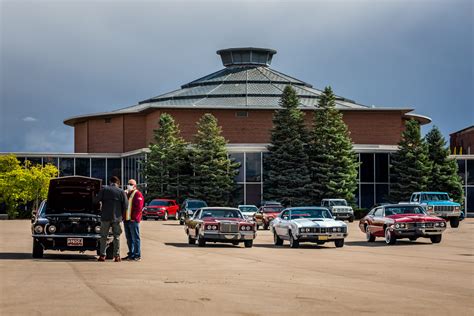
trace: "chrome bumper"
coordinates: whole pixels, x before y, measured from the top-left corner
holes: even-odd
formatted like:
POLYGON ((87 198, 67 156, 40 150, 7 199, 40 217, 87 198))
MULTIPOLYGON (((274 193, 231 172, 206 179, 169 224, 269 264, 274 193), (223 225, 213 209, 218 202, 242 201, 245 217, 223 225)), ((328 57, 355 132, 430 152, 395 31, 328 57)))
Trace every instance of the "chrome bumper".
POLYGON ((392 230, 397 237, 420 237, 436 235, 442 234, 445 229, 446 228, 435 227, 437 228, 432 227, 434 228, 426 228, 404 229, 394 229, 392 230))
POLYGON ((301 233, 297 235, 297 239, 300 241, 315 241, 313 242, 322 241, 332 241, 345 238, 349 234, 345 233, 301 233))
POLYGON ((252 231, 241 232, 235 233, 224 233, 217 231, 206 231, 201 235, 205 238, 204 239, 212 241, 212 240, 233 241, 238 241, 251 240, 255 239, 256 235, 256 232, 252 231))
POLYGON ((56 234, 47 234, 49 235, 43 234, 33 234, 32 237, 35 238, 79 238, 83 238, 100 239, 100 234, 90 234, 72 235, 67 234, 62 235, 56 234))

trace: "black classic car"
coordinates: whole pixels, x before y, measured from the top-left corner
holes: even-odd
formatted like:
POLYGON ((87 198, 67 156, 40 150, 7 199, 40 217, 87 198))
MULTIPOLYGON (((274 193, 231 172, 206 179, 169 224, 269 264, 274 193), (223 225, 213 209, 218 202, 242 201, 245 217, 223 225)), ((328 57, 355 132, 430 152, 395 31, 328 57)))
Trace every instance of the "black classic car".
MULTIPOLYGON (((94 199, 101 187, 101 180, 93 178, 77 176, 61 177, 50 180, 48 195, 46 200, 42 202, 37 212, 33 214, 31 227, 33 240, 33 247, 32 254, 34 258, 42 258, 44 250, 77 251, 83 252, 88 251, 98 251, 99 247, 100 231, 100 204, 94 203, 94 199)), ((112 258, 112 247, 107 247, 107 257, 112 258)))
POLYGON ((192 217, 195 211, 200 208, 208 206, 206 202, 202 200, 194 199, 185 199, 181 205, 178 217, 180 225, 184 225, 187 220, 192 217))

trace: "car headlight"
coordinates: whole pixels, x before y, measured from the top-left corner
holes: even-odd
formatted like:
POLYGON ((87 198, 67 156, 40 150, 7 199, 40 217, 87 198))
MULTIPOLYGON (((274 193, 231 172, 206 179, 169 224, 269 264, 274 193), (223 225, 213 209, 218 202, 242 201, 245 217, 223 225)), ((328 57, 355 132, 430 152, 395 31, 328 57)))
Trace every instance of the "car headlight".
POLYGON ((96 225, 98 226, 95 226, 94 230, 96 234, 99 234, 101 230, 101 226, 100 225, 96 225))
POLYGON ((440 227, 444 227, 446 225, 445 222, 441 222, 440 225, 440 227))
POLYGON ((50 225, 48 228, 48 232, 52 234, 53 234, 55 233, 57 229, 55 225, 50 225))
POLYGON ((338 230, 336 231, 341 232, 342 230, 342 228, 340 227, 336 229, 338 230))
POLYGON ((435 227, 439 227, 440 225, 439 221, 438 223, 437 221, 434 225, 435 227))
POLYGON ((215 225, 213 225, 212 228, 213 230, 217 230, 217 226, 215 225))
POLYGON ((336 226, 335 228, 334 226, 332 229, 333 232, 336 232, 337 230, 336 226))
POLYGON ((400 228, 400 224, 397 223, 395 226, 395 228, 398 228, 396 229, 400 228))
POLYGON ((43 233, 44 229, 43 226, 39 225, 35 226, 34 229, 35 233, 39 234, 43 233))

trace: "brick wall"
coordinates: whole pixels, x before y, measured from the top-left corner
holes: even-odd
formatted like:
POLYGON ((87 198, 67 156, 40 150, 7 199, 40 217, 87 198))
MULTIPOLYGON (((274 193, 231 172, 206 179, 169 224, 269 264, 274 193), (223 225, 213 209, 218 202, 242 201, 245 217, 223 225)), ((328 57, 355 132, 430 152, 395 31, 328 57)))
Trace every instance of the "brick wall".
MULTIPOLYGON (((104 119, 90 119, 88 127, 88 149, 90 153, 107 152, 125 152, 145 147, 153 140, 153 130, 157 128, 160 114, 166 112, 173 116, 180 127, 182 136, 190 142, 196 132, 196 123, 204 113, 210 113, 217 117, 222 128, 224 137, 231 143, 268 143, 270 139, 270 132, 272 125, 273 110, 248 110, 248 117, 236 117, 236 110, 166 109, 152 111, 146 115, 130 115, 113 117, 110 123, 104 123, 104 119)), ((401 111, 375 111, 366 110, 362 111, 343 111, 343 117, 350 130, 353 142, 359 144, 373 144, 394 145, 398 143, 404 124, 401 111)), ((84 147, 84 129, 79 122, 76 126, 76 152, 84 147)), ((312 124, 312 111, 305 111, 306 116, 305 120, 308 125, 312 124)))
POLYGON ((87 121, 75 124, 74 129, 75 127, 74 134, 74 151, 77 153, 87 153, 88 151, 88 121, 87 121))

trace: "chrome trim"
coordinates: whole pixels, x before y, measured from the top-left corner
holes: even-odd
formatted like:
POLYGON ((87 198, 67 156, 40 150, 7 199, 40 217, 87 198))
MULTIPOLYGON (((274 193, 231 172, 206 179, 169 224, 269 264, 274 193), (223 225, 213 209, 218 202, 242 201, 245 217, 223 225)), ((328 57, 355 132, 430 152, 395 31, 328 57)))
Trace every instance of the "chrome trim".
POLYGON ((37 234, 33 234, 32 237, 35 238, 94 238, 98 239, 101 237, 100 234, 96 234, 78 235, 63 235, 51 234, 53 235, 47 234, 43 234, 39 235, 37 234))

